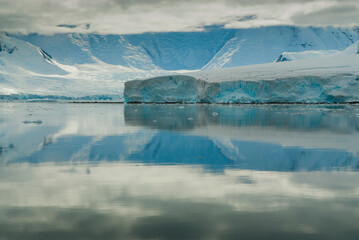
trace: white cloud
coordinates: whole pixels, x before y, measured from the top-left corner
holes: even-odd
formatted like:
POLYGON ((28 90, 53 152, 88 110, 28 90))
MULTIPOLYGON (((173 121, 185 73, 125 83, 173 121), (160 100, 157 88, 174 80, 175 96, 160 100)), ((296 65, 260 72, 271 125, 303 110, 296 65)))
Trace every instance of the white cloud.
POLYGON ((101 1, 93 0, 67 0, 57 1, 35 0, 0 0, 0 30, 12 32, 38 32, 43 33, 66 32, 128 33, 168 31, 187 31, 200 30, 203 25, 223 24, 227 27, 249 27, 267 25, 289 24, 300 25, 351 25, 359 22, 359 2, 355 0, 291 0, 287 1, 281 0, 259 0, 255 1, 243 0, 238 1, 232 0, 217 1, 211 0, 176 1, 172 0, 105 0, 101 1), (246 21, 237 21, 241 18, 249 15, 257 17, 246 21), (57 27, 59 25, 79 25, 75 28, 57 27))

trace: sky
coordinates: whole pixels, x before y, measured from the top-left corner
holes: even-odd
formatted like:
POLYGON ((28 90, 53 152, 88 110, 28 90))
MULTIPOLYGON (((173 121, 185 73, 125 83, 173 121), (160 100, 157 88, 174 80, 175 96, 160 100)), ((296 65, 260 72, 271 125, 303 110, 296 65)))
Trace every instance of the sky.
POLYGON ((208 0, 73 0, 0 0, 0 31, 28 33, 35 32, 46 34, 51 34, 61 32, 77 32, 109 34, 126 34, 148 32, 186 31, 200 31, 211 25, 218 25, 227 28, 244 28, 274 25, 327 26, 359 26, 359 0, 224 0, 220 1, 208 0))

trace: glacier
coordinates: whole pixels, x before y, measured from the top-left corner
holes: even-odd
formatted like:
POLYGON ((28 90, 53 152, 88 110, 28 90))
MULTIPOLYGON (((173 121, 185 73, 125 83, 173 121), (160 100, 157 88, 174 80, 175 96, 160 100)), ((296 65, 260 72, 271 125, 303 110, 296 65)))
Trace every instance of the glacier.
POLYGON ((140 80, 129 81, 125 83, 124 97, 126 102, 132 103, 136 102, 151 103, 355 103, 359 102, 359 54, 348 54, 344 54, 316 59, 309 59, 286 62, 256 65, 233 68, 228 68, 217 70, 192 72, 185 75, 173 75, 140 80))
POLYGON ((151 79, 145 80, 130 81, 125 83, 124 97, 126 102, 133 103, 359 103, 359 75, 343 74, 341 75, 334 75, 328 78, 324 78, 316 76, 305 76, 291 77, 272 80, 248 81, 243 80, 223 82, 214 82, 210 83, 190 76, 183 75, 179 75, 163 77, 156 77, 151 79))

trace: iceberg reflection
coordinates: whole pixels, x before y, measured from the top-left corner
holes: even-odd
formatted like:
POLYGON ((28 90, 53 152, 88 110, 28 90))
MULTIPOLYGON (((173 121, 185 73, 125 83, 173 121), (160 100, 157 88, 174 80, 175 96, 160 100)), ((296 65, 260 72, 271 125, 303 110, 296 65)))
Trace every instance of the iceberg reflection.
MULTIPOLYGON (((358 152, 359 128, 358 107, 342 105, 334 106, 272 105, 252 105, 148 105, 144 104, 134 105, 120 105, 110 106, 58 104, 54 110, 45 110, 54 117, 47 120, 41 125, 23 125, 23 132, 4 130, 7 137, 13 141, 4 143, 1 152, 6 153, 8 163, 23 162, 35 163, 46 162, 90 162, 125 161, 150 164, 199 165, 214 171, 222 171, 226 168, 234 168, 269 171, 357 170, 359 166, 358 152), (4 150, 9 151, 6 146, 12 144, 16 146, 28 145, 33 142, 27 152, 16 151, 14 158, 4 150), (62 108, 61 113, 68 117, 64 122, 48 123, 59 117, 57 107, 62 108), (42 139, 37 135, 42 134, 42 139)), ((13 122, 11 118, 4 121, 13 122)))
POLYGON ((186 105, 132 105, 33 103, 0 103, 0 239, 135 239, 302 239, 358 239, 359 233, 359 176, 358 171, 359 106, 306 106, 186 105), (43 124, 23 124, 24 119, 29 121, 41 120, 43 124))

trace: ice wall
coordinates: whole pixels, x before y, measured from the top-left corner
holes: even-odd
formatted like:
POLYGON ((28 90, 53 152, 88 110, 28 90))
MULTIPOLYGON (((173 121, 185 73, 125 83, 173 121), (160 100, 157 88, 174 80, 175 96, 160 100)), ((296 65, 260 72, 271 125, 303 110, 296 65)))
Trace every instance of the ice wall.
POLYGON ((125 102, 160 103, 346 103, 359 102, 359 76, 354 74, 337 74, 329 77, 309 76, 302 76, 282 78, 271 80, 248 81, 244 80, 216 82, 207 82, 190 76, 180 75, 153 78, 145 80, 137 80, 126 82, 124 94, 125 102))

